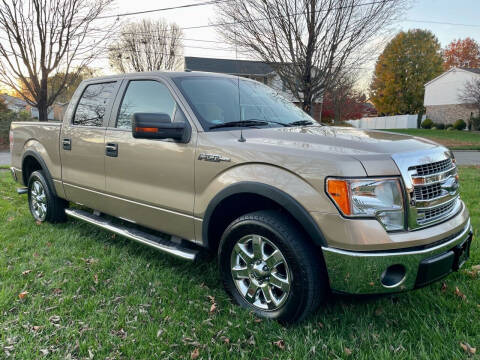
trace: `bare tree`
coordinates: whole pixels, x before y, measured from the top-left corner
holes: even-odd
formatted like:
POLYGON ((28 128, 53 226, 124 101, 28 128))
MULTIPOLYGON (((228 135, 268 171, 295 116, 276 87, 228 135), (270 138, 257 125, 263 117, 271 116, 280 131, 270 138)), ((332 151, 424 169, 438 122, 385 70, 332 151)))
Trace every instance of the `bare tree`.
POLYGON ((366 50, 394 18, 402 13, 408 0, 232 0, 218 3, 219 20, 222 24, 219 31, 226 41, 245 51, 252 53, 259 59, 270 64, 279 75, 288 90, 297 98, 302 101, 302 107, 306 112, 311 113, 313 101, 320 99, 328 85, 344 72, 346 67, 357 68, 368 59, 370 53, 366 50))
POLYGON ((182 35, 181 29, 174 23, 170 24, 161 19, 154 21, 145 19, 141 21, 125 24, 121 30, 119 40, 110 45, 109 50, 109 56, 110 64, 115 70, 123 73, 164 70, 176 70, 180 68, 183 62, 182 54, 183 50, 181 41, 182 35))
POLYGON ((459 100, 466 104, 473 105, 480 113, 480 77, 467 82, 462 90, 459 95, 459 100))
POLYGON ((98 54, 109 30, 103 23, 101 27, 95 21, 107 10, 114 0, 0 0, 0 81, 12 88, 25 99, 29 105, 38 108, 40 121, 46 121, 49 107, 53 104, 58 95, 62 93, 70 84, 75 82, 78 76, 84 69, 98 54), (48 90, 48 80, 51 75, 57 75, 58 88, 48 90))

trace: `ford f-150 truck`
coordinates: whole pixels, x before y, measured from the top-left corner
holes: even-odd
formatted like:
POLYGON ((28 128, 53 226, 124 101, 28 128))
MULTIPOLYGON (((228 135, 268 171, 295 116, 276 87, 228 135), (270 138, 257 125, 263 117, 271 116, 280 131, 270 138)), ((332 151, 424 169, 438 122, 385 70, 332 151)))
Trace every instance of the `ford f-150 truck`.
POLYGON ((11 130, 12 175, 20 184, 18 193, 27 193, 30 210, 36 221, 61 222, 69 215, 184 259, 195 260, 204 248, 216 253, 224 286, 235 302, 263 317, 289 322, 298 321, 316 309, 329 291, 359 294, 399 292, 424 286, 460 268, 468 257, 472 234, 468 210, 460 198, 455 158, 448 149, 427 140, 390 133, 320 125, 275 90, 255 81, 231 76, 195 72, 167 73, 154 72, 97 78, 82 82, 70 102, 62 123, 12 123, 11 130))

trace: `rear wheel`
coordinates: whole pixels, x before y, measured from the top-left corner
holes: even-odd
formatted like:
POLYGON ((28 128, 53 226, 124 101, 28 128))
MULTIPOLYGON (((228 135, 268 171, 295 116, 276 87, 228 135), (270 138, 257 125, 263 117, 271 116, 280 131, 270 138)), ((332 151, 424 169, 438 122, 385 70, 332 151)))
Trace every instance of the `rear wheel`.
POLYGON ((269 210, 251 213, 243 216, 232 222, 225 231, 222 237, 219 248, 219 264, 225 288, 235 302, 260 316, 290 323, 299 321, 316 309, 319 304, 326 294, 328 288, 326 275, 323 259, 318 249, 309 242, 304 233, 288 216, 279 212, 269 210))
POLYGON ((46 221, 55 223, 58 222, 62 222, 66 220, 65 209, 67 205, 66 201, 54 195, 47 182, 43 171, 39 170, 32 173, 30 176, 28 183, 28 199, 30 211, 35 220, 40 222, 44 222, 46 221))

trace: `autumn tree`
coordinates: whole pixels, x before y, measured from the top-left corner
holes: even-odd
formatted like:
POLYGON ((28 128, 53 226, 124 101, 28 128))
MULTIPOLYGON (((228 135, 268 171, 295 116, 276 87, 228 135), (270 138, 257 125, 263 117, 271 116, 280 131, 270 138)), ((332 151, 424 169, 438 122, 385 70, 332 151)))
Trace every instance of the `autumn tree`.
POLYGON ((365 108, 366 96, 355 88, 356 77, 350 74, 348 74, 338 80, 333 86, 329 86, 326 90, 323 98, 322 111, 322 120, 327 119, 332 119, 336 123, 346 120, 358 119, 362 117, 365 108))
POLYGON ((459 95, 459 99, 462 103, 466 104, 473 105, 480 114, 480 76, 474 79, 467 82, 464 86, 459 95))
POLYGON ((106 36, 110 34, 113 26, 106 23, 97 21, 108 9, 114 0, 1 0, 0 5, 0 35, 2 39, 0 43, 0 81, 15 90, 29 105, 38 108, 40 122, 47 120, 48 109, 65 89, 76 81, 81 72, 96 56, 102 49, 106 36), (56 90, 49 90, 48 78, 56 75, 59 84, 56 90), (21 90, 24 84, 26 91, 21 90))
POLYGON ((109 59, 111 67, 115 70, 122 73, 167 70, 179 70, 183 64, 182 32, 178 25, 171 23, 167 23, 164 19, 156 20, 151 20, 145 19, 138 22, 127 23, 121 28, 119 39, 109 45, 109 59))
MULTIPOLYGON (((98 74, 98 71, 89 67, 85 67, 79 72, 73 70, 73 75, 66 74, 62 72, 57 73, 54 75, 49 77, 47 81, 47 87, 48 95, 50 96, 55 93, 59 93, 54 101, 64 103, 69 102, 79 84, 84 80, 94 77, 98 74), (65 83, 64 79, 74 75, 76 78, 68 79, 65 83)), ((19 93, 14 93, 14 96, 21 97, 26 97, 33 101, 34 101, 34 96, 28 90, 34 86, 32 82, 28 77, 25 84, 23 81, 18 81, 18 85, 20 89, 19 93)))
POLYGON ((217 2, 218 22, 223 24, 217 28, 221 37, 241 51, 246 52, 271 65, 278 75, 289 92, 302 102, 302 107, 307 113, 311 113, 313 101, 320 99, 328 85, 333 82, 347 67, 360 67, 370 53, 369 48, 382 33, 403 10, 408 0, 381 0, 377 1, 363 0, 231 0, 217 2))
POLYGON ((468 37, 464 39, 453 40, 450 44, 449 43, 443 51, 444 64, 443 64, 445 71, 453 67, 480 68, 480 45, 473 38, 468 37))
POLYGON ((437 76, 443 71, 440 45, 438 39, 428 30, 416 29, 398 33, 387 45, 377 60, 372 81, 370 87, 370 97, 378 112, 385 115, 406 114, 413 114, 423 111, 424 87, 425 83, 437 76))

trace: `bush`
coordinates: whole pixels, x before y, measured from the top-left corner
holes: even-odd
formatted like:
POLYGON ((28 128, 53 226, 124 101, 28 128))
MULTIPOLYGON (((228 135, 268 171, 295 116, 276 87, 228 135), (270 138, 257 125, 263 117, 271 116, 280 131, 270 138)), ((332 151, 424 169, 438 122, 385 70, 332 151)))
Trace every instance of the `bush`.
POLYGON ((457 130, 464 130, 467 126, 466 122, 464 120, 460 119, 453 124, 453 128, 457 130))
POLYGON ((471 130, 478 131, 480 131, 480 115, 477 117, 472 117, 471 120, 471 130))
POLYGON ((11 122, 16 121, 29 121, 31 120, 29 112, 24 111, 16 112, 8 110, 6 111, 0 111, 0 145, 8 144, 8 139, 10 127, 11 122))
POLYGON ((421 127, 424 129, 431 129, 433 125, 434 124, 432 120, 427 118, 428 119, 426 119, 421 123, 421 127))
POLYGON ((450 131, 455 130, 453 126, 449 126, 445 129, 448 131, 450 131))
POLYGON ((434 125, 436 129, 444 130, 445 128, 445 124, 441 123, 435 123, 434 125))

